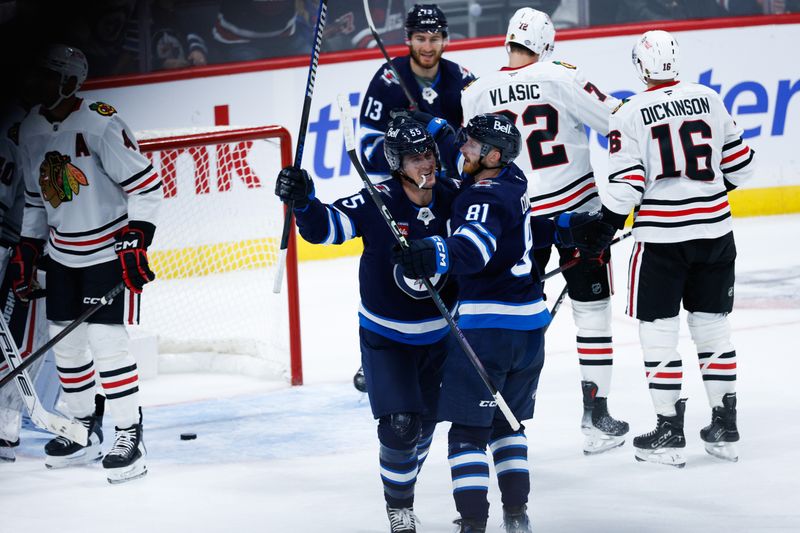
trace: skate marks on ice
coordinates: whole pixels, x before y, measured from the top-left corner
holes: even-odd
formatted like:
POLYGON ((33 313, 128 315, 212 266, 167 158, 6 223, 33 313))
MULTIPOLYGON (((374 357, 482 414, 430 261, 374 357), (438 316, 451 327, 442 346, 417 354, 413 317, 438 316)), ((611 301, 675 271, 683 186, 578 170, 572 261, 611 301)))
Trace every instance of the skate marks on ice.
MULTIPOLYGON (((144 438, 148 453, 148 463, 191 464, 214 464, 296 458, 311 454, 328 454, 353 448, 352 433, 367 434, 374 432, 374 424, 368 402, 361 402, 349 384, 310 386, 273 391, 267 394, 249 395, 144 408, 144 438), (195 440, 180 440, 181 433, 197 433, 195 440)), ((24 431, 18 455, 30 457, 44 457, 42 449, 46 439, 38 438, 40 434, 24 431)), ((103 429, 113 435, 113 422, 107 419, 103 429)))
POLYGON ((783 268, 779 268, 739 272, 736 273, 735 298, 735 308, 762 309, 800 309, 800 265, 790 265, 783 268))

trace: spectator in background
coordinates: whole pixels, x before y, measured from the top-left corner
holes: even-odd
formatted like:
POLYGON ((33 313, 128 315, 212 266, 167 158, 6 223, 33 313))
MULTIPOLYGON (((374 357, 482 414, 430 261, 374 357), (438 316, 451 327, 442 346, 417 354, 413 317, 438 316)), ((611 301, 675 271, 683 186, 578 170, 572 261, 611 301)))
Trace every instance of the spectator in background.
POLYGON ((307 54, 311 51, 310 22, 308 14, 301 0, 227 0, 220 3, 219 10, 212 31, 219 57, 218 62, 255 60, 264 58, 307 54))
MULTIPOLYGON (((323 44, 323 50, 328 51, 347 50, 361 48, 373 48, 377 46, 368 25, 362 0, 338 0, 329 6, 328 18, 324 33, 323 44)), ((403 44, 406 36, 404 30, 405 12, 404 3, 391 0, 373 0, 370 5, 372 19, 381 38, 382 43, 386 46, 403 44)))
POLYGON ((618 4, 616 22, 630 22, 648 20, 680 20, 698 18, 709 18, 726 16, 727 12, 716 0, 620 0, 618 4))
POLYGON ((151 6, 150 46, 151 66, 152 70, 179 68, 191 66, 198 66, 207 64, 208 51, 205 39, 196 31, 204 25, 197 19, 203 13, 191 12, 176 9, 175 0, 158 0, 151 6))

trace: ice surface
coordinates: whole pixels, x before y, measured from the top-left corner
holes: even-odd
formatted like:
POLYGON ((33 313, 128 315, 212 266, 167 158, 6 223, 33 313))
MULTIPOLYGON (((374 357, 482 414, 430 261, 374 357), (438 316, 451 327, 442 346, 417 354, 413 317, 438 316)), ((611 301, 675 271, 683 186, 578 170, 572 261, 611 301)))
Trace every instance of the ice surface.
MULTIPOLYGON (((351 377, 358 366, 356 261, 355 257, 300 265, 305 386, 299 388, 241 376, 218 374, 169 374, 141 384, 145 408, 145 438, 149 451, 149 476, 120 486, 108 486, 100 466, 48 471, 43 466, 44 435, 24 430, 16 464, 0 464, 0 531, 4 533, 60 531, 79 532, 384 532, 388 529, 378 472, 376 431, 366 399, 352 388, 351 377), (196 441, 178 440, 184 431, 197 432, 196 441)), ((731 318, 739 368, 740 461, 734 465, 706 455, 698 433, 710 416, 692 344, 683 321, 680 348, 685 364, 687 463, 685 470, 635 462, 629 439, 623 447, 593 458, 581 452, 581 394, 569 303, 564 304, 547 336, 547 357, 538 392, 535 420, 527 422, 532 472, 531 512, 536 532, 800 532, 800 413, 798 332, 800 328, 800 255, 797 251, 800 215, 735 220, 738 251, 736 308, 731 318)), ((643 374, 636 322, 623 315, 629 239, 614 249, 617 291, 614 313, 615 362, 610 413, 631 423, 631 436, 653 429, 655 420, 643 374)), ((440 425, 419 482, 415 508, 426 532, 449 532, 455 515, 446 456, 446 425, 440 425)), ((500 531, 500 495, 492 482, 490 531, 500 531)), ((563 282, 550 283, 547 290, 554 298, 563 282)), ((107 417, 105 429, 109 441, 114 425, 107 417)))

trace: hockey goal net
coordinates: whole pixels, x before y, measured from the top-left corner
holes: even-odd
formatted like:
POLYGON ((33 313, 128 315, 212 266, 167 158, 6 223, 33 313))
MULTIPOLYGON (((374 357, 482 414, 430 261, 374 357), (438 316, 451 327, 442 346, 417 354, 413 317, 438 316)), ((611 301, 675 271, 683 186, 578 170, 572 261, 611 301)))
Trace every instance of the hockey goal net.
POLYGON ((302 384, 295 236, 293 226, 288 249, 285 280, 281 294, 273 293, 284 214, 283 206, 274 194, 274 179, 281 167, 291 164, 291 139, 287 129, 275 126, 248 128, 218 127, 203 129, 140 132, 136 134, 141 149, 161 175, 165 198, 160 209, 155 238, 149 253, 156 280, 145 289, 140 316, 140 329, 158 336, 160 371, 203 371, 233 372, 268 378, 282 377, 296 385, 302 384))

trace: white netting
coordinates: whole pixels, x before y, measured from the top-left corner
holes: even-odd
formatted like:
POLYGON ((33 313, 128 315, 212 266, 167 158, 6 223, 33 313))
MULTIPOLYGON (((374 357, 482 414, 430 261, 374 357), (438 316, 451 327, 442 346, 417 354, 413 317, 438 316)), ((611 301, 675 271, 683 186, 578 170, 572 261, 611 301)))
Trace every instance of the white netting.
POLYGON ((282 165, 279 139, 251 139, 254 129, 223 128, 141 132, 137 134, 142 149, 162 176, 165 198, 159 214, 156 235, 149 253, 157 279, 146 287, 141 308, 141 329, 158 334, 160 354, 177 354, 160 358, 161 371, 210 369, 225 372, 239 372, 266 377, 287 376, 290 365, 289 323, 286 287, 278 296, 272 292, 283 219, 283 206, 273 193, 275 177, 282 165), (203 134, 205 144, 193 146, 195 134, 203 134), (237 139, 236 131, 248 132, 237 139))

